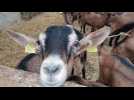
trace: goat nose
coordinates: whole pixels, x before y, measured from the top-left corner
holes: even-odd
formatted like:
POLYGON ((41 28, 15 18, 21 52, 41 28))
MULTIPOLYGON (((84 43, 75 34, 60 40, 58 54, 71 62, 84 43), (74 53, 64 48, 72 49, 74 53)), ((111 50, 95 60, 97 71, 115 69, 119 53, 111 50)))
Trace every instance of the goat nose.
POLYGON ((53 74, 57 73, 60 69, 59 66, 52 66, 50 67, 49 65, 48 67, 44 67, 44 72, 46 73, 53 74))
POLYGON ((53 73, 55 73, 59 71, 59 67, 57 67, 59 66, 55 67, 50 71, 53 73))

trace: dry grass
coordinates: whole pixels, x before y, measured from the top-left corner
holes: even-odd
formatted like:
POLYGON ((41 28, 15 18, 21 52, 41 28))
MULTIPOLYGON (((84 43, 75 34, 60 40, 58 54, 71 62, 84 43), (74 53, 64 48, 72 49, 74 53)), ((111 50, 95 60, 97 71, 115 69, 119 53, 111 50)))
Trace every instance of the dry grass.
MULTIPOLYGON (((22 21, 19 23, 13 24, 15 25, 10 26, 11 29, 19 32, 24 33, 30 36, 34 37, 38 37, 38 34, 46 29, 48 26, 53 25, 60 25, 64 24, 64 20, 63 16, 58 13, 54 12, 47 12, 35 17, 29 21, 22 21)), ((24 52, 24 48, 19 46, 19 45, 9 38, 5 32, 1 32, 0 35, 0 65, 10 66, 11 67, 15 67, 20 60, 26 55, 24 52)), ((91 64, 91 66, 88 66, 88 79, 90 79, 95 80, 98 76, 98 60, 96 54, 88 54, 89 61, 91 64)))

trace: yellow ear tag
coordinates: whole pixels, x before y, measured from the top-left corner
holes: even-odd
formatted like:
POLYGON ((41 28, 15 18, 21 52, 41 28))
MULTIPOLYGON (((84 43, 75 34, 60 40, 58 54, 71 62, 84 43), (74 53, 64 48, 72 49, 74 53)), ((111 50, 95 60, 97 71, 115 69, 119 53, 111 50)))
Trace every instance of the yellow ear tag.
POLYGON ((28 43, 25 47, 25 53, 36 53, 36 48, 35 44, 32 43, 28 43))
POLYGON ((97 48, 98 47, 88 47, 87 50, 87 52, 92 53, 96 53, 98 51, 97 48))

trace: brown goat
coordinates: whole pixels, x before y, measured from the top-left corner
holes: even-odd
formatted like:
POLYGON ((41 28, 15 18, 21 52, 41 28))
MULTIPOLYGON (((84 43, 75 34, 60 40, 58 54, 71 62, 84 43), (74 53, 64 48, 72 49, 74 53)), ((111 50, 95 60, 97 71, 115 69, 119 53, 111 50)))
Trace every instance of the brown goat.
MULTIPOLYGON (((133 74, 133 69, 129 68, 134 66, 132 63, 134 63, 134 55, 133 57, 134 51, 134 45, 133 47, 134 39, 133 22, 134 14, 133 12, 123 12, 118 14, 110 12, 112 16, 107 20, 107 24, 111 26, 113 31, 116 31, 117 34, 113 34, 111 35, 116 35, 120 33, 121 32, 125 32, 126 35, 124 35, 125 37, 122 41, 118 42, 118 39, 121 37, 119 36, 114 39, 116 39, 112 50, 112 54, 111 52, 107 52, 107 49, 105 48, 99 48, 100 50, 99 55, 100 53, 100 76, 99 81, 105 84, 112 86, 134 86, 134 79, 132 78, 133 74), (132 23, 132 24, 126 27, 125 25, 131 23, 132 23), (123 27, 125 28, 122 30, 119 29, 123 27), (125 63, 123 62, 128 62, 126 63, 130 65, 123 64, 125 63), (116 56, 111 55, 113 54, 116 54, 116 56), (123 59, 125 60, 122 60, 123 59)), ((83 12, 83 14, 85 13, 90 14, 89 12, 83 12)), ((94 17, 93 17, 94 19, 96 18, 94 17)), ((99 22, 94 22, 97 23, 99 22)), ((96 27, 95 25, 94 27, 96 27)))
MULTIPOLYGON (((120 86, 124 86, 128 87, 130 86, 134 86, 134 78, 131 76, 133 76, 134 68, 134 50, 134 45, 133 47, 134 39, 134 32, 133 28, 134 24, 133 23, 127 24, 114 32, 117 32, 115 33, 124 31, 127 33, 124 33, 125 38, 121 41, 117 44, 119 45, 114 45, 114 46, 111 51, 103 45, 98 47, 99 53, 100 71, 99 80, 96 82, 100 82, 106 85, 116 87, 120 86)), ((88 80, 80 82, 83 84, 88 84, 88 80)))
POLYGON ((85 29, 86 25, 88 25, 92 27, 92 31, 96 31, 95 30, 100 28, 104 26, 107 22, 107 20, 109 17, 110 16, 106 13, 100 12, 102 13, 90 12, 81 12, 80 15, 79 22, 81 25, 81 29, 85 34, 85 29))
MULTIPOLYGON (((115 31, 119 29, 127 24, 132 23, 134 22, 133 19, 134 21, 134 12, 125 12, 121 14, 117 14, 115 15, 110 17, 108 21, 108 25, 112 28, 112 31, 115 31)), ((121 36, 119 36, 115 38, 115 44, 117 42, 120 37, 121 36)), ((110 46, 112 46, 112 42, 114 38, 115 37, 111 38, 110 42, 110 46)), ((117 35, 115 34, 110 34, 113 35, 117 35)), ((117 31, 116 33, 118 34, 117 31)))
POLYGON ((73 24, 75 20, 76 22, 76 19, 79 23, 81 28, 81 32, 85 33, 86 24, 87 25, 89 25, 93 27, 94 28, 96 28, 91 31, 95 31, 93 30, 98 29, 105 25, 108 17, 108 14, 103 12, 98 13, 96 12, 65 12, 64 14, 65 22, 68 24, 73 24))
POLYGON ((121 56, 115 55, 111 55, 113 54, 109 52, 108 49, 103 46, 104 47, 100 48, 100 53, 101 51, 100 55, 101 54, 99 58, 100 64, 100 76, 98 81, 105 84, 106 85, 108 85, 114 87, 130 87, 134 86, 134 77, 133 79, 134 71, 134 64, 131 63, 128 59, 121 56))
POLYGON ((101 47, 99 47, 99 60, 100 66, 99 79, 95 82, 97 83, 93 82, 92 82, 89 80, 81 79, 77 77, 72 79, 78 81, 78 83, 88 86, 92 83, 95 83, 93 84, 101 87, 108 87, 106 86, 115 87, 133 87, 134 85, 134 77, 133 79, 134 71, 134 65, 127 57, 116 54, 115 53, 113 48, 111 52, 107 47, 103 46, 101 47))
POLYGON ((81 32, 85 33, 86 31, 86 26, 88 25, 93 28, 92 29, 91 31, 94 31, 104 26, 105 25, 110 25, 115 29, 114 27, 118 25, 119 28, 121 26, 117 24, 123 24, 123 23, 125 24, 129 21, 127 20, 131 20, 128 22, 132 21, 131 19, 133 18, 133 13, 121 12, 65 12, 64 15, 65 20, 67 24, 73 24, 75 20, 76 22, 76 19, 79 23, 81 28, 81 32), (128 16, 129 16, 131 17, 127 19, 128 16), (121 20, 125 20, 126 21, 123 21, 121 20), (120 18, 121 16, 121 19, 120 18))
POLYGON ((125 12, 121 14, 117 14, 113 16, 112 15, 108 21, 109 25, 112 27, 113 31, 117 30, 118 29, 124 25, 130 23, 134 21, 134 12, 125 12))
POLYGON ((125 26, 123 29, 124 31, 129 31, 123 34, 126 36, 121 40, 120 41, 116 38, 121 38, 119 37, 115 37, 116 40, 115 40, 113 44, 112 43, 113 48, 112 52, 115 54, 116 54, 126 57, 132 62, 134 63, 134 55, 133 57, 134 53, 134 45, 133 47, 134 39, 134 28, 133 30, 134 26, 134 23, 133 23, 130 25, 129 23, 127 27, 128 29, 129 30, 125 29, 125 26))
POLYGON ((134 86, 134 78, 132 77, 133 75, 134 69, 132 69, 134 66, 134 45, 133 47, 134 39, 134 25, 133 21, 132 23, 124 25, 123 27, 118 29, 115 33, 116 33, 122 30, 123 31, 127 32, 123 34, 126 34, 124 39, 121 41, 116 43, 116 45, 114 42, 114 45, 111 51, 112 52, 108 52, 108 49, 104 47, 105 46, 99 48, 100 60, 99 58, 100 64, 100 76, 99 81, 100 81, 105 84, 107 84, 111 86, 134 86), (116 55, 117 56, 112 56, 112 55, 116 55))

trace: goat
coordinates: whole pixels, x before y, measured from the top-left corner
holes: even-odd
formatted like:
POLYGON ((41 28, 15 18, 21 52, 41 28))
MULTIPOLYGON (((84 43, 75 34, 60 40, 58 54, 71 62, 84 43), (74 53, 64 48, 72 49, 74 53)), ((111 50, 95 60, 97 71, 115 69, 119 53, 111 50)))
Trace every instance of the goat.
MULTIPOLYGON (((133 47, 134 39, 133 29, 134 27, 134 22, 126 24, 125 25, 111 33, 112 35, 116 33, 116 35, 121 32, 125 32, 122 34, 126 37, 116 44, 114 42, 114 45, 111 51, 103 45, 99 46, 98 51, 99 51, 99 55, 100 71, 99 80, 98 78, 97 82, 110 86, 115 87, 123 86, 127 87, 134 86, 134 78, 131 76, 133 76, 134 68, 134 55, 133 57, 134 51, 134 45, 133 47)), ((81 84, 89 84, 87 80, 81 80, 81 84)))
MULTIPOLYGON (((111 16, 111 17, 108 21, 109 26, 113 29, 111 30, 114 31, 118 30, 128 24, 131 24, 127 27, 129 28, 129 26, 132 26, 131 23, 133 24, 134 17, 134 13, 132 12, 125 12, 119 15, 118 14, 114 16, 111 16)), ((119 36, 115 38, 115 42, 117 45, 117 42, 120 37, 121 36, 119 36)), ((111 46, 112 46, 112 42, 114 38, 115 37, 111 38, 110 43, 109 41, 110 45, 111 46)), ((119 33, 120 32, 116 32, 110 35, 115 35, 119 33)))
POLYGON ((134 85, 134 77, 133 79, 134 71, 134 65, 128 58, 121 56, 120 56, 116 54, 112 54, 107 48, 103 46, 104 47, 100 48, 100 53, 101 51, 100 55, 101 54, 99 58, 100 64, 100 73, 99 77, 100 76, 98 81, 96 82, 99 82, 109 86, 116 87, 133 87, 134 85))
POLYGON ((92 30, 90 31, 94 31, 104 26, 105 25, 106 25, 108 17, 109 19, 109 14, 101 12, 102 13, 90 12, 81 12, 80 15, 79 22, 81 25, 81 31, 85 33, 85 29, 86 25, 88 25, 92 27, 92 30))
POLYGON ((129 23, 120 28, 112 33, 110 34, 114 35, 118 35, 118 33, 123 32, 124 38, 119 41, 118 39, 120 38, 120 35, 116 37, 114 37, 112 38, 116 40, 112 43, 112 41, 109 41, 109 46, 112 46, 113 47, 112 52, 115 54, 121 55, 128 58, 130 61, 134 63, 134 56, 133 58, 134 50, 134 45, 133 47, 134 39, 134 23, 132 22, 133 23, 129 23))
MULTIPOLYGON (((121 32, 125 32, 124 34, 125 38, 124 38, 120 41, 118 43, 118 40, 120 36, 120 34, 116 39, 114 44, 114 48, 112 49, 112 53, 117 54, 115 55, 120 55, 118 56, 114 56, 110 55, 104 56, 105 60, 104 59, 99 62, 101 62, 100 69, 103 69, 99 72, 104 74, 100 74, 100 77, 105 77, 103 83, 113 84, 114 83, 107 81, 112 79, 109 76, 110 73, 114 73, 114 71, 110 71, 110 69, 111 68, 116 66, 114 65, 112 66, 109 68, 109 66, 113 64, 112 60, 116 59, 117 60, 113 62, 116 62, 119 68, 120 68, 120 66, 128 67, 126 66, 128 65, 123 64, 123 62, 122 61, 126 62, 131 66, 129 67, 133 66, 130 62, 130 60, 133 64, 134 63, 134 59, 133 54, 134 54, 133 39, 134 41, 133 28, 134 24, 133 23, 133 12, 124 12, 126 13, 122 13, 118 15, 111 16, 111 18, 109 18, 108 23, 112 28, 112 31, 115 31, 110 35, 117 35, 121 32), (108 66, 109 69, 107 69, 105 67, 108 66), (128 61, 126 58, 126 57, 129 59, 128 61), (121 60, 121 59, 125 59, 125 60, 121 60), (124 57, 121 57, 119 56, 123 56, 124 57), (120 63, 118 62, 121 61, 120 63), (106 66, 104 67, 102 66, 106 66), (105 81, 106 79, 106 83, 105 81), (109 59, 111 60, 108 60, 109 59)), ((127 74, 127 71, 123 73, 123 74, 127 74)), ((100 51, 100 56, 104 55, 103 54, 102 55, 100 51)), ((129 80, 126 80, 126 82, 129 82, 129 80)), ((125 86, 129 86, 127 83, 125 86)), ((121 70, 123 70, 123 67, 122 68, 121 70)), ((127 76, 130 77, 131 79, 131 76, 127 76)), ((106 52, 106 50, 103 51, 106 52)), ((120 79, 118 78, 117 78, 118 80, 120 79)), ((116 82, 115 82, 116 84, 118 83, 116 82)), ((117 86, 119 85, 114 85, 117 86)), ((113 40, 112 38, 111 40, 113 40)), ((118 84, 120 84, 119 82, 118 84)), ((132 85, 133 87, 133 84, 132 85)))
POLYGON ((100 47, 99 50, 100 58, 99 56, 100 66, 100 77, 99 79, 101 83, 107 84, 111 86, 134 86, 134 81, 132 77, 134 69, 134 55, 133 57, 134 51, 134 45, 133 47, 134 39, 134 23, 132 22, 127 24, 126 24, 112 33, 110 34, 114 35, 118 35, 118 33, 123 32, 125 32, 122 34, 126 37, 119 41, 114 41, 113 45, 114 45, 111 51, 109 52, 108 52, 109 50, 104 46, 100 47))
MULTIPOLYGON (((10 37, 20 44, 20 45, 25 46, 30 42, 31 42, 35 43, 38 51, 34 53, 38 55, 32 55, 29 60, 21 60, 27 62, 24 64, 28 63, 34 56, 38 58, 34 61, 39 61, 38 56, 41 60, 41 64, 40 62, 39 66, 36 66, 35 62, 31 61, 31 63, 33 63, 31 67, 39 67, 37 68, 32 68, 32 71, 36 72, 36 70, 39 70, 40 78, 42 85, 48 87, 50 86, 55 87, 62 86, 67 79, 71 76, 74 75, 82 77, 80 75, 84 69, 85 65, 84 65, 86 60, 84 54, 87 47, 87 46, 91 47, 100 45, 110 33, 111 32, 111 28, 106 26, 103 28, 93 33, 95 34, 89 34, 85 37, 81 36, 83 35, 71 26, 69 25, 62 26, 58 26, 54 25, 47 28, 45 32, 43 32, 39 35, 39 39, 35 41, 35 40, 30 38, 27 36, 9 30, 8 33, 10 37)), ((27 70, 31 70, 31 68, 27 68, 30 66, 26 66, 25 69, 27 70)), ((24 68, 19 66, 22 66, 20 65, 19 65, 18 68, 24 68)), ((27 58, 28 57, 24 58, 27 59, 27 58)), ((22 64, 22 63, 23 62, 19 63, 22 64)))
MULTIPOLYGON (((99 78, 96 82, 96 83, 92 84, 95 86, 106 87, 133 87, 134 85, 134 77, 133 79, 134 71, 134 64, 126 57, 121 56, 116 54, 114 54, 110 51, 109 50, 107 47, 103 46, 101 47, 100 45, 99 50, 99 54, 100 52, 99 58, 100 70, 99 74, 99 78)), ((88 86, 91 84, 91 81, 83 79, 80 78, 75 76, 73 79, 74 79, 80 83, 81 84, 88 86)))
POLYGON ((85 33, 85 29, 86 25, 88 25, 92 26, 93 29, 91 30, 94 31, 104 26, 104 25, 108 25, 112 27, 113 31, 114 31, 124 25, 133 21, 134 15, 134 13, 132 12, 66 12, 64 13, 65 17, 65 20, 67 24, 74 24, 72 23, 76 20, 78 20, 79 24, 82 24, 80 25, 81 27, 81 31, 85 33))
POLYGON ((108 23, 111 27, 113 31, 114 31, 122 27, 126 24, 133 22, 134 18, 134 12, 121 12, 123 13, 119 14, 112 15, 108 21, 108 23))

